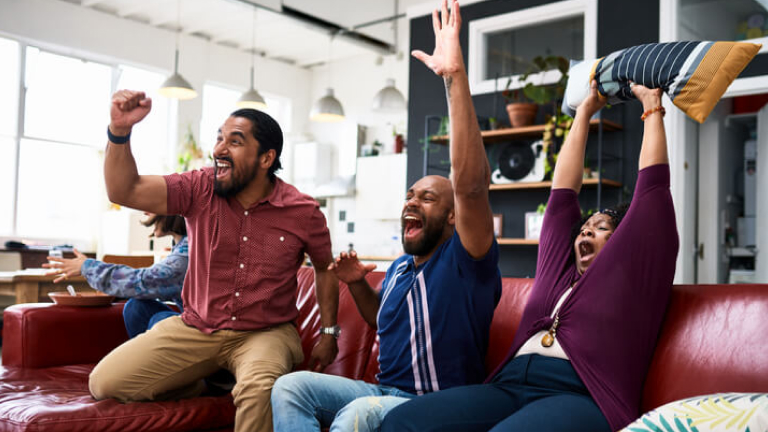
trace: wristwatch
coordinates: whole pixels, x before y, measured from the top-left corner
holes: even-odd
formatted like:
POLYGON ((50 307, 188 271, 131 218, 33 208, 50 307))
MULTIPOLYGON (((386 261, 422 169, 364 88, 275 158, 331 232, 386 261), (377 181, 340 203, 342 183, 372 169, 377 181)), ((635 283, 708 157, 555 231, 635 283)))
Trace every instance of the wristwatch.
POLYGON ((327 327, 321 327, 320 329, 320 333, 322 334, 326 334, 331 335, 335 338, 338 339, 340 335, 341 331, 340 327, 337 325, 333 325, 335 326, 327 327))

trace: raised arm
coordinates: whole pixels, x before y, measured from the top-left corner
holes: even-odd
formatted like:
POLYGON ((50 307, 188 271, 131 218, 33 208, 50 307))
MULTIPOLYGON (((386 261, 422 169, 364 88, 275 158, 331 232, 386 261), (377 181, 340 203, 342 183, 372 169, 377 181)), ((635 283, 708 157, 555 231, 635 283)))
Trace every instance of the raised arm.
POLYGON ((558 156, 553 176, 552 189, 571 189, 579 193, 582 185, 585 153, 589 128, 589 122, 592 116, 605 105, 606 100, 598 94, 595 80, 591 84, 590 94, 577 109, 571 129, 558 156))
POLYGON ((663 121, 663 111, 660 110, 662 89, 650 89, 638 84, 632 86, 632 91, 638 99, 642 103, 644 112, 649 113, 644 121, 644 131, 639 161, 639 170, 653 165, 669 163, 668 156, 665 128, 663 121))
MULTIPOLYGON (((107 193, 111 202, 128 207, 158 214, 167 214, 167 192, 165 180, 160 176, 139 175, 134 157, 131 152, 130 140, 122 144, 116 143, 109 140, 105 154, 104 173, 107 193)), ((151 99, 147 98, 143 92, 120 90, 113 95, 110 113, 112 119, 108 130, 121 141, 120 137, 128 137, 134 125, 142 120, 151 111, 151 99)))
POLYGON ((487 253, 493 241, 493 230, 492 213, 489 202, 488 187, 490 180, 490 171, 477 120, 470 92, 459 39, 461 24, 461 16, 458 2, 454 0, 449 14, 447 0, 443 0, 441 13, 436 9, 432 14, 435 37, 435 49, 432 55, 417 50, 411 54, 444 79, 448 103, 450 122, 450 137, 451 179, 453 184, 456 225, 463 246, 472 258, 481 258, 487 253))

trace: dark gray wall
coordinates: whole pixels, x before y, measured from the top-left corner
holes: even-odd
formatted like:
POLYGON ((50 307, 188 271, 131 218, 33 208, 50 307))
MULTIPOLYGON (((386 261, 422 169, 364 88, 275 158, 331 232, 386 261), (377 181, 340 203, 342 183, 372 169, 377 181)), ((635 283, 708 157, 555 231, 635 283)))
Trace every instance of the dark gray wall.
MULTIPOLYGON (((637 173, 637 165, 642 133, 642 125, 639 117, 642 111, 638 103, 629 103, 604 110, 604 117, 624 125, 624 131, 605 133, 603 141, 603 165, 605 177, 617 180, 628 186, 620 190, 604 189, 602 203, 603 207, 630 199, 637 173), (609 153, 620 158, 611 158, 609 153)), ((658 41, 659 8, 657 1, 639 8, 636 0, 600 0, 598 7, 598 57, 629 46, 658 41), (631 9, 631 20, 626 16, 631 9)), ((447 112, 443 82, 421 63, 411 57, 409 74, 408 171, 408 185, 423 176, 425 120, 428 116, 445 116, 447 112)), ((491 203, 494 213, 504 213, 503 237, 524 237, 524 212, 533 210, 548 199, 549 190, 514 190, 491 192, 491 203)), ((463 26, 460 38, 466 62, 469 23, 473 20, 550 3, 542 0, 491 0, 462 7, 463 26)), ((537 248, 533 246, 501 246, 500 268, 503 276, 534 276, 537 248)), ((431 52, 435 46, 430 16, 411 19, 411 48, 431 52)), ((492 93, 473 97, 478 117, 507 118, 502 97, 497 97, 495 107, 492 93)), ((448 156, 446 146, 429 145, 430 152, 428 174, 448 174, 448 156)), ((596 189, 584 189, 580 197, 582 209, 596 208, 596 189)), ((591 135, 587 151, 591 166, 596 166, 597 146, 596 134, 591 135)), ((488 145, 489 159, 495 160, 494 145, 488 145)), ((439 121, 430 122, 430 133, 436 133, 439 121)))

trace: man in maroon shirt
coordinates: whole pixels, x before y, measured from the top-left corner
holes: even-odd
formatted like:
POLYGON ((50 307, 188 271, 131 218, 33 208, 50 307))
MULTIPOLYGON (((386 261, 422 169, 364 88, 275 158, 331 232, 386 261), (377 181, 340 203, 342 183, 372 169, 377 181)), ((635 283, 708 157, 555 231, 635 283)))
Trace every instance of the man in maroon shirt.
POLYGON ((246 109, 235 111, 220 128, 214 152, 215 167, 165 176, 139 175, 130 148, 130 130, 149 113, 152 101, 142 92, 120 90, 113 96, 105 162, 105 182, 110 201, 118 204, 158 214, 180 214, 186 218, 189 232, 189 267, 182 292, 184 311, 182 315, 164 320, 147 332, 117 348, 102 360, 92 372, 89 383, 91 393, 96 399, 115 398, 124 402, 177 398, 200 394, 201 379, 221 368, 231 370, 237 382, 232 392, 237 409, 235 431, 272 431, 270 395, 273 382, 303 360, 301 343, 293 322, 299 315, 295 305, 297 286, 296 274, 306 252, 313 262, 322 324, 322 336, 312 353, 311 365, 320 370, 333 361, 338 351, 336 317, 338 305, 338 284, 333 272, 326 270, 332 259, 329 234, 324 217, 315 201, 276 177, 283 140, 280 126, 267 113, 246 109))

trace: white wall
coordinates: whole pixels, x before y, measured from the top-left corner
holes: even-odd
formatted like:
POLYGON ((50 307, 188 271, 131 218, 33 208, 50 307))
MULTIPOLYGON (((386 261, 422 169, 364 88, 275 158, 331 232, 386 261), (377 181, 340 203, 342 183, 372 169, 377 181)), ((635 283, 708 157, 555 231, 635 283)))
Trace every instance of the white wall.
MULTIPOLYGON (((173 68, 176 33, 56 0, 0 0, 0 35, 22 40, 56 52, 111 63, 124 63, 170 74, 173 68)), ((180 42, 180 57, 179 72, 200 92, 205 81, 247 89, 249 82, 251 55, 235 49, 213 44, 201 38, 182 35, 180 42)), ((257 88, 262 91, 289 97, 293 102, 293 129, 300 132, 306 129, 310 103, 311 73, 305 69, 266 59, 257 59, 257 88)), ((183 135, 187 124, 192 124, 195 132, 212 133, 216 131, 197 131, 201 115, 202 97, 179 103, 179 136, 183 135)), ((223 121, 228 113, 221 113, 223 121)))

